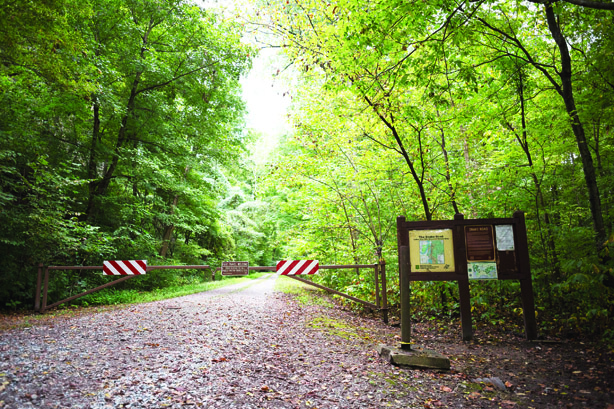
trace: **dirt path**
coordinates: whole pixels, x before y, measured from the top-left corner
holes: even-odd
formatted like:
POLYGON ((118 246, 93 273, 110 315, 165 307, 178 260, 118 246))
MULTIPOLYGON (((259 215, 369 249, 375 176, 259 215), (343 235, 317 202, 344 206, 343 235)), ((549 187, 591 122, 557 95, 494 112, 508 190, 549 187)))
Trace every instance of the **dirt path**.
MULTIPOLYGON (((514 348, 488 341, 489 345, 453 343, 423 335, 426 345, 452 355, 453 371, 446 373, 397 369, 383 362, 374 351, 377 343, 394 343, 399 329, 387 327, 376 320, 358 317, 330 304, 325 298, 297 297, 273 291, 275 276, 195 295, 70 318, 60 318, 28 328, 0 332, 0 408, 152 408, 170 407, 237 408, 307 408, 556 407, 608 407, 611 381, 579 394, 576 400, 569 390, 562 394, 552 385, 520 389, 518 364, 525 369, 528 359, 534 359, 534 347, 514 348), (510 385, 506 392, 472 382, 471 377, 499 376, 510 385), (506 360, 507 366, 499 371, 493 360, 506 360), (483 348, 478 357, 477 348, 483 348)), ((595 364, 603 376, 610 376, 609 367, 595 364)))
MULTIPOLYGON (((123 407, 132 408, 179 407, 191 405, 210 408, 305 407, 379 407, 377 402, 387 398, 370 383, 370 372, 388 368, 377 359, 372 349, 365 349, 361 340, 331 339, 326 331, 303 326, 305 318, 315 318, 312 312, 324 307, 288 303, 285 295, 273 291, 274 276, 266 279, 190 296, 70 319, 61 319, 52 324, 4 332, 0 344, 1 362, 0 367, 5 385, 0 395, 5 407, 16 408, 123 407)), ((354 332, 347 331, 346 337, 357 337, 354 332)), ((322 326, 337 322, 324 320, 322 326)))

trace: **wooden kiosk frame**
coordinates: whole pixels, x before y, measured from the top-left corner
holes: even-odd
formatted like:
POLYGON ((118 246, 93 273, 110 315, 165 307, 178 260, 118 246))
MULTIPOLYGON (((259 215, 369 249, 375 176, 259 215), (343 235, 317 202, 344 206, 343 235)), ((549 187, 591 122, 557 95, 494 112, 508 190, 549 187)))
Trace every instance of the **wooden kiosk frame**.
POLYGON ((446 220, 407 222, 404 216, 397 217, 397 233, 399 256, 399 267, 401 298, 401 346, 410 349, 411 322, 409 308, 410 281, 457 281, 459 290, 462 336, 464 341, 473 339, 469 284, 469 265, 485 265, 495 272, 495 279, 512 279, 520 281, 522 303, 526 338, 531 341, 537 338, 537 328, 525 220, 523 211, 516 211, 511 218, 477 219, 464 219, 463 214, 456 214, 453 220, 446 220), (436 250, 416 248, 429 246, 433 242, 437 242, 436 250), (500 230, 508 235, 501 234, 498 241, 495 233, 500 230), (424 254, 429 251, 433 254, 424 254))

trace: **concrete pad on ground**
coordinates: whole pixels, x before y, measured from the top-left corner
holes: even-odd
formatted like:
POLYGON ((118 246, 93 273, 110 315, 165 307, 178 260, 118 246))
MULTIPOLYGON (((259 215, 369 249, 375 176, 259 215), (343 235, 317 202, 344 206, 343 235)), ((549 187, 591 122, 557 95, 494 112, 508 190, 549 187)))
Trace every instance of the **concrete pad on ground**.
POLYGON ((387 361, 394 365, 405 367, 422 368, 446 370, 450 370, 450 359, 435 351, 429 350, 417 345, 412 345, 412 349, 408 350, 382 345, 378 345, 377 350, 380 356, 387 361))

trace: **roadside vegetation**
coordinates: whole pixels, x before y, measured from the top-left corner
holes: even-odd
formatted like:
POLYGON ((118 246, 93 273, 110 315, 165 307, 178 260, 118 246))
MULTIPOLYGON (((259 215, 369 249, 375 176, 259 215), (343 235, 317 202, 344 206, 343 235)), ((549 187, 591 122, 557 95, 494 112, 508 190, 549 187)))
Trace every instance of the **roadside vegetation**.
MULTIPOLYGON (((468 219, 511 217, 515 210, 525 211, 540 332, 547 336, 589 336, 614 342, 614 301, 613 222, 614 70, 609 62, 614 41, 613 5, 607 2, 537 1, 420 2, 387 0, 367 4, 355 0, 329 1, 267 1, 263 19, 269 32, 286 56, 285 66, 294 67, 297 79, 291 89, 294 133, 283 140, 273 161, 261 173, 266 198, 279 209, 281 243, 288 258, 317 258, 331 264, 376 262, 380 256, 387 261, 389 299, 394 308, 398 303, 396 216, 403 215, 408 221, 450 219, 460 212, 468 219)), ((471 282, 472 314, 481 324, 522 323, 519 283, 511 281, 471 282)), ((424 320, 456 319, 459 314, 458 290, 455 282, 421 282, 412 284, 412 307, 414 316, 424 320)), ((374 282, 366 272, 331 271, 315 279, 359 297, 373 298, 374 282)))
POLYGON ((256 279, 266 275, 262 273, 252 273, 247 276, 237 277, 218 277, 216 281, 203 281, 196 279, 191 282, 178 283, 173 285, 169 285, 146 291, 142 291, 132 288, 123 289, 111 287, 75 300, 74 305, 88 306, 101 305, 133 304, 157 301, 203 292, 256 279))

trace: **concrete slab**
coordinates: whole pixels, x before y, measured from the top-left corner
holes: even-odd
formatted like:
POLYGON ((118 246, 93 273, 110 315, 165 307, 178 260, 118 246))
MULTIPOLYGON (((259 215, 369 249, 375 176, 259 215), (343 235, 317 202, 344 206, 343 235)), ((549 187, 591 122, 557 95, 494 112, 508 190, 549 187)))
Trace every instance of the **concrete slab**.
POLYGON ((394 365, 405 367, 450 370, 450 360, 443 355, 431 350, 429 350, 417 345, 412 345, 412 349, 408 350, 382 345, 378 345, 377 350, 381 357, 394 365))

